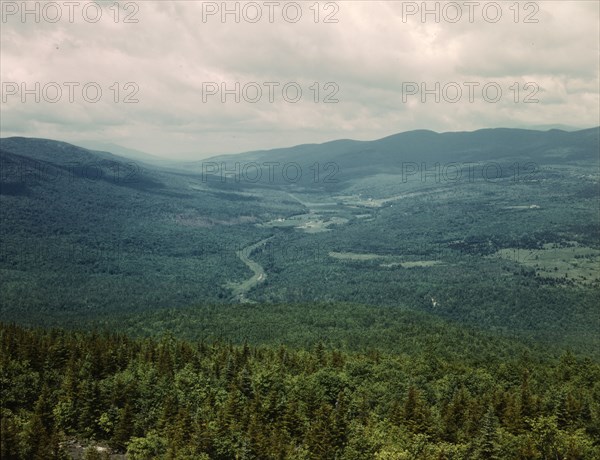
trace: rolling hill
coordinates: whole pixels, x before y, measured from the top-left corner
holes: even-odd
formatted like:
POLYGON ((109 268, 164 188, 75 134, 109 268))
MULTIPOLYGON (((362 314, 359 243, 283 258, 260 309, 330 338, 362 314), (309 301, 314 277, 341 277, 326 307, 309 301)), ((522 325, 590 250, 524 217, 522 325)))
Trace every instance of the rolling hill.
MULTIPOLYGON (((497 128, 466 132, 438 133, 426 130, 404 132, 373 141, 338 140, 321 144, 308 144, 287 148, 249 152, 241 154, 216 157, 186 165, 198 171, 208 172, 206 165, 212 162, 219 164, 226 163, 217 171, 234 171, 236 163, 244 164, 255 162, 261 165, 265 162, 279 163, 280 168, 292 162, 299 164, 304 174, 298 182, 304 185, 321 181, 315 181, 314 164, 326 165, 333 162, 336 166, 335 173, 330 177, 336 181, 324 182, 330 187, 336 187, 365 176, 386 172, 401 173, 410 169, 409 164, 426 164, 430 169, 437 163, 444 165, 455 163, 475 163, 498 162, 503 164, 532 162, 565 164, 583 162, 598 164, 599 129, 595 128, 570 132, 553 129, 548 131, 497 128)), ((282 174, 275 174, 276 183, 288 182, 282 174)), ((262 181, 268 181, 269 177, 265 173, 262 181)))

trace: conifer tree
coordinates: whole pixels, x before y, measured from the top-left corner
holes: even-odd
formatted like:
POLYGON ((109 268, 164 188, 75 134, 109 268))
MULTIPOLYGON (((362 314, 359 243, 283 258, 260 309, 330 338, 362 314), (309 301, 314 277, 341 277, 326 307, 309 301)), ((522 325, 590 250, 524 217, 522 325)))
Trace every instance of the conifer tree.
POLYGON ((490 407, 483 418, 480 430, 479 435, 476 441, 476 446, 477 458, 483 460, 495 460, 499 459, 498 436, 498 422, 493 410, 494 409, 490 407))

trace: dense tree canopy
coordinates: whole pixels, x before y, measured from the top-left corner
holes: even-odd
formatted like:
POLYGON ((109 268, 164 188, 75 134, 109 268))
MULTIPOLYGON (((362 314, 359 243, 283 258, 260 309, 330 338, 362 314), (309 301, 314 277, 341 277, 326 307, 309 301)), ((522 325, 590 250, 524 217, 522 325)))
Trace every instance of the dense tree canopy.
MULTIPOLYGON (((26 329, 2 324, 0 331, 0 375, 2 390, 1 458, 6 459, 65 459, 69 439, 87 439, 135 459, 451 459, 594 459, 600 457, 600 365, 567 352, 558 359, 540 359, 523 355, 499 364, 493 361, 476 363, 424 353, 417 354, 353 353, 329 348, 319 343, 309 351, 280 346, 257 346, 181 341, 167 334, 159 339, 133 339, 123 335, 26 329)), ((88 450, 88 459, 100 453, 88 450)))

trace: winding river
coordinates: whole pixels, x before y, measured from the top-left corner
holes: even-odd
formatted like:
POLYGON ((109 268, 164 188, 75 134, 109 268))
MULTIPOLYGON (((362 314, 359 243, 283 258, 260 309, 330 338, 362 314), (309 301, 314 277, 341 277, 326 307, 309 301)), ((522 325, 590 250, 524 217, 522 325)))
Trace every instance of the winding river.
POLYGON ((274 238, 272 235, 271 237, 263 239, 236 252, 237 257, 253 272, 253 276, 246 280, 232 285, 233 295, 234 300, 237 300, 242 303, 255 303, 246 297, 247 293, 256 286, 265 281, 267 276, 263 267, 258 263, 250 258, 250 255, 258 248, 274 238))

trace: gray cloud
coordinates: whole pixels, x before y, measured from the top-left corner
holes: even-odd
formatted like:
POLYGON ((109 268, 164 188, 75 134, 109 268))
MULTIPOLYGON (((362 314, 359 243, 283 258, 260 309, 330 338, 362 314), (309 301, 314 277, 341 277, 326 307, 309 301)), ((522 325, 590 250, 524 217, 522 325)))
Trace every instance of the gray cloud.
MULTIPOLYGON (((0 78, 5 99, 0 110, 2 136, 22 135, 70 140, 103 140, 165 156, 183 154, 202 156, 342 138, 373 139, 404 130, 423 128, 441 131, 478 129, 483 127, 564 124, 586 127, 599 124, 599 59, 598 30, 599 4, 595 2, 519 2, 519 22, 515 22, 513 2, 499 2, 503 17, 495 24, 485 20, 480 10, 469 23, 465 2, 455 2, 462 7, 463 19, 453 24, 442 17, 438 24, 430 14, 424 23, 418 14, 403 18, 403 8, 420 7, 421 2, 331 2, 320 2, 320 21, 315 23, 310 2, 301 2, 302 18, 296 23, 285 22, 279 7, 271 24, 264 3, 262 21, 236 23, 230 14, 224 24, 216 14, 203 22, 203 10, 213 5, 209 2, 162 2, 120 2, 119 21, 114 22, 114 2, 102 3, 102 18, 96 23, 87 22, 77 10, 72 24, 68 21, 66 5, 59 1, 64 17, 54 24, 43 19, 37 24, 31 14, 24 23, 18 15, 2 17, 0 78), (203 102, 202 91, 204 82, 225 83, 229 89, 255 81, 264 91, 259 103, 235 102, 231 94, 223 104, 218 94, 203 102), (64 90, 59 102, 35 101, 30 94, 24 104, 18 95, 6 95, 7 82, 25 83, 29 89, 55 81, 64 90), (423 103, 420 93, 403 98, 404 82, 424 83, 428 89, 447 86, 438 104, 430 94, 423 103), (300 85, 303 95, 297 103, 286 102, 280 90, 288 81, 300 85), (91 81, 102 89, 102 97, 95 103, 86 100, 80 89, 91 81), (501 89, 502 95, 496 103, 485 102, 481 90, 486 83, 501 89), (336 88, 327 82, 336 83, 338 103, 326 104, 322 100, 336 88), (269 103, 267 82, 278 82, 273 103, 269 103), (337 4, 336 24, 321 22, 337 4), (531 4, 539 6, 534 17, 539 23, 524 23, 525 16, 533 11, 531 4), (136 23, 123 23, 123 18, 137 6, 136 23), (74 101, 69 102, 66 82, 75 82, 74 101), (468 82, 477 83, 472 103, 468 97, 468 82), (455 103, 450 102, 458 85, 464 93, 455 103), (140 100, 136 103, 124 103, 126 96, 140 100), (528 95, 538 103, 524 103, 528 95), (319 103, 313 102, 317 86, 319 103)), ((452 2, 439 2, 439 10, 449 12, 452 2)), ((244 1, 239 8, 251 8, 244 1)), ((481 7, 494 2, 480 1, 481 7)), ((427 2, 431 10, 437 2, 427 2)))

